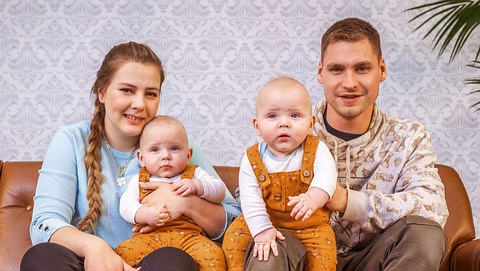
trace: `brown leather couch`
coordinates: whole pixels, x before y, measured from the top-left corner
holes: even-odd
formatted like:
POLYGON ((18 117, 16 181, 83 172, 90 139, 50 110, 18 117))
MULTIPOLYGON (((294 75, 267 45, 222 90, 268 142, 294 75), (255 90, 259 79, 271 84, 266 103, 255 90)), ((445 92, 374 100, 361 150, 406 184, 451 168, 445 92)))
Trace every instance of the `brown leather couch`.
MULTIPOLYGON (((29 234, 29 225, 32 213, 33 200, 38 174, 38 170, 41 166, 41 162, 0 162, 0 270, 7 271, 19 270, 19 264, 24 253, 31 245, 29 234)), ((437 165, 441 178, 445 185, 447 202, 450 216, 445 227, 445 231, 449 240, 449 250, 447 258, 440 270, 453 270, 457 271, 480 270, 480 239, 475 239, 475 231, 473 223, 471 206, 466 191, 460 178, 456 171, 450 167, 442 165, 437 165)), ((238 183, 238 167, 216 166, 216 170, 226 183, 229 190, 233 193, 238 183)))

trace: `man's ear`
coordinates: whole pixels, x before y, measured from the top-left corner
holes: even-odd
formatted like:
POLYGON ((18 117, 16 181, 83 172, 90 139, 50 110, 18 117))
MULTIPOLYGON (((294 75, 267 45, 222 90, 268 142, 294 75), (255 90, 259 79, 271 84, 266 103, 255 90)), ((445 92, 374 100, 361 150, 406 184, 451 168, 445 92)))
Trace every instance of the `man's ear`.
POLYGON ((323 68, 322 61, 320 61, 318 65, 317 72, 317 81, 321 84, 323 84, 323 78, 322 74, 323 68))
POLYGON ((143 159, 143 155, 142 155, 140 150, 139 150, 136 152, 137 156, 137 157, 141 166, 141 167, 145 167, 145 164, 143 159))
POLYGON ((255 116, 252 120, 252 123, 256 132, 257 136, 261 136, 258 126, 258 121, 257 121, 255 116))
POLYGON ((384 58, 382 58, 380 62, 380 82, 382 82, 386 79, 387 75, 387 69, 386 64, 384 60, 384 58))

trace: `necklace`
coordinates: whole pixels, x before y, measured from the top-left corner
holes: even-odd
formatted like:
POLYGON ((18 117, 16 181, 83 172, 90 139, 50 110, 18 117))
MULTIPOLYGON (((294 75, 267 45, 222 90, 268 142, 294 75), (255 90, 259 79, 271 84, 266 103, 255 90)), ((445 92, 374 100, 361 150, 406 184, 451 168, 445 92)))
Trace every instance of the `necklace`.
POLYGON ((105 140, 105 143, 106 147, 113 159, 117 170, 117 175, 116 184, 120 187, 124 186, 127 182, 125 175, 126 168, 128 167, 129 163, 131 160, 136 149, 135 147, 132 151, 131 151, 127 160, 121 165, 120 166, 113 153, 111 149, 111 146, 105 140))

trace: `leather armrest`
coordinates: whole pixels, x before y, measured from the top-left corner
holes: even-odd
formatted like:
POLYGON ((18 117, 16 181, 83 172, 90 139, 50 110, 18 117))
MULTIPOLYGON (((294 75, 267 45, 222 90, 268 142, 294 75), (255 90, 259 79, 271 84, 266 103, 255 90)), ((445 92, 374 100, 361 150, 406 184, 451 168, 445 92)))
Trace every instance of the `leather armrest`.
POLYGON ((468 195, 460 177, 454 169, 448 166, 437 164, 438 171, 445 188, 445 195, 449 212, 449 216, 444 229, 448 237, 449 251, 450 251, 463 242, 475 239, 475 229, 473 221, 472 211, 470 202, 468 195))
POLYGON ((10 271, 19 270, 21 260, 24 254, 32 245, 30 240, 29 229, 32 214, 33 202, 33 197, 35 192, 38 175, 38 170, 41 166, 41 162, 3 162, 0 173, 0 270, 5 271, 10 271))
POLYGON ((214 168, 217 172, 219 176, 225 183, 228 189, 232 196, 234 196, 235 191, 238 186, 239 167, 229 166, 214 166, 214 168))
POLYGON ((452 254, 450 268, 450 270, 455 271, 473 271, 480 270, 480 239, 475 239, 477 240, 473 240, 465 242, 456 247, 452 254))

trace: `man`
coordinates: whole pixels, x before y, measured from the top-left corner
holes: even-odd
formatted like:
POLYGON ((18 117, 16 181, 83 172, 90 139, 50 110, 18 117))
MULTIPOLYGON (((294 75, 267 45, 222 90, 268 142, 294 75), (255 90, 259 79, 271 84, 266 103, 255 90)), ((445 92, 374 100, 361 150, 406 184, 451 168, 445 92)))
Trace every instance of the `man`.
MULTIPOLYGON (((338 182, 336 191, 326 206, 333 212, 331 222, 337 240, 338 270, 428 270, 438 270, 448 248, 446 236, 442 229, 448 216, 443 185, 434 166, 436 159, 429 134, 421 124, 382 112, 376 105, 380 83, 386 79, 387 68, 382 55, 379 35, 376 29, 367 22, 356 18, 349 18, 334 23, 322 37, 321 58, 318 68, 318 81, 323 85, 325 99, 315 107, 316 122, 314 131, 329 148, 337 162, 338 182)), ((254 266, 256 270, 269 270, 273 268, 285 270, 302 270, 298 255, 284 248, 298 246, 298 241, 288 237, 285 241, 279 241, 279 256, 269 258, 269 262, 259 262, 255 257, 247 257, 246 266, 254 266)))
POLYGON ((421 124, 382 112, 376 105, 380 83, 386 79, 387 68, 381 53, 379 33, 367 22, 354 17, 335 22, 322 36, 321 56, 317 76, 324 89, 325 101, 320 102, 315 109, 317 120, 314 131, 327 145, 336 159, 339 179, 336 192, 327 206, 333 213, 331 222, 337 238, 338 270, 437 270, 447 251, 447 240, 442 228, 448 216, 443 185, 434 166, 436 159, 429 134, 421 124))

